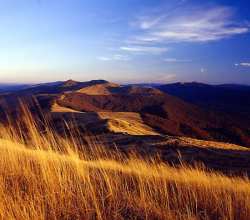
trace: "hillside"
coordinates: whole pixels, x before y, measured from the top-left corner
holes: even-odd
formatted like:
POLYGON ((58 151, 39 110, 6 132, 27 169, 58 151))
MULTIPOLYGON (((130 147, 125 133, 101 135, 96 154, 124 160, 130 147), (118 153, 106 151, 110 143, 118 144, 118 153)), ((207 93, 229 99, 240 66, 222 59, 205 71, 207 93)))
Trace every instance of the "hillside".
POLYGON ((101 112, 105 111, 110 112, 131 112, 138 113, 146 125, 151 127, 159 133, 182 136, 181 135, 205 139, 226 141, 250 146, 250 141, 249 136, 246 131, 247 129, 247 125, 237 121, 233 121, 226 115, 214 113, 213 111, 207 111, 173 96, 163 93, 157 89, 134 86, 120 86, 107 83, 86 87, 80 90, 66 93, 61 96, 57 101, 59 105, 82 112, 101 112))
MULTIPOLYGON (((168 165, 158 157, 149 154, 144 156, 135 151, 128 153, 123 152, 114 147, 101 145, 97 142, 89 142, 85 144, 78 139, 66 139, 58 136, 51 128, 47 127, 48 133, 41 135, 34 121, 26 111, 25 122, 29 132, 15 133, 17 127, 0 127, 0 211, 0 219, 7 219, 33 220, 40 219, 95 219, 99 220, 118 219, 155 219, 159 220, 168 219, 178 220, 195 219, 230 219, 247 220, 250 216, 250 180, 245 177, 231 177, 207 170, 206 166, 193 168, 183 165, 186 155, 176 154, 176 158, 183 164, 174 168, 168 165), (28 137, 27 142, 22 139, 28 137)), ((214 161, 226 162, 220 151, 221 158, 216 157, 215 149, 229 152, 231 160, 241 152, 245 153, 245 158, 238 159, 238 167, 231 163, 233 168, 244 169, 244 160, 249 159, 248 149, 240 146, 181 138, 182 143, 187 142, 182 148, 189 148, 193 153, 202 156, 201 152, 197 152, 191 145, 210 151, 214 156, 214 161)), ((167 147, 151 145, 152 149, 160 150, 167 147)), ((178 146, 173 138, 167 145, 178 146)), ((139 148, 143 147, 137 142, 132 141, 139 148)), ((207 157, 208 161, 212 157, 207 157)), ((232 168, 228 167, 228 171, 232 168)))
POLYGON ((68 81, 37 85, 30 88, 8 94, 0 95, 0 118, 2 122, 6 117, 6 111, 14 117, 18 117, 18 108, 20 100, 30 107, 32 113, 40 115, 39 111, 45 112, 57 123, 59 132, 62 132, 60 120, 68 119, 73 119, 78 122, 78 127, 85 132, 94 132, 95 134, 106 133, 118 133, 134 135, 148 135, 150 134, 183 136, 209 140, 214 140, 238 144, 246 146, 250 146, 249 126, 243 118, 232 118, 229 114, 218 113, 214 111, 200 107, 163 92, 155 88, 139 86, 123 86, 102 80, 96 80, 85 82, 80 82, 69 80, 68 81))
MULTIPOLYGON (((134 87, 118 87, 119 92, 106 93, 107 90, 99 90, 98 95, 94 89, 101 87, 91 85, 89 90, 87 85, 83 92, 69 90, 61 93, 35 93, 35 103, 32 94, 23 96, 15 93, 4 96, 13 108, 8 110, 14 114, 7 115, 9 123, 0 124, 0 219, 7 219, 33 220, 40 219, 96 219, 100 220, 119 219, 171 219, 175 220, 226 219, 248 220, 250 216, 250 181, 248 177, 250 173, 250 149, 243 146, 227 143, 201 140, 188 137, 167 135, 152 126, 146 121, 145 117, 156 118, 159 126, 168 126, 165 121, 177 121, 177 119, 198 127, 197 123, 209 118, 202 110, 177 98, 150 90, 134 87), (20 96, 23 101, 18 105, 20 96), (70 103, 64 105, 65 100, 70 103)), ((5 100, 2 96, 1 102, 3 110, 6 105, 5 100)), ((67 86, 71 87, 76 85, 70 81, 67 86)))

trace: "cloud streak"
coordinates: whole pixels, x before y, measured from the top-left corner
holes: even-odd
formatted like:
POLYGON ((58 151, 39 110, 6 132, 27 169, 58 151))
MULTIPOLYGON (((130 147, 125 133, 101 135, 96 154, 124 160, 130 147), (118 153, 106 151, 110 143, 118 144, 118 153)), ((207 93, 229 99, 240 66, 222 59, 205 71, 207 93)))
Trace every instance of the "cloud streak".
POLYGON ((250 62, 243 62, 241 63, 235 63, 235 66, 239 67, 238 66, 246 67, 250 67, 250 62))
POLYGON ((168 48, 160 47, 155 47, 139 46, 123 46, 119 48, 121 49, 119 50, 121 50, 132 53, 141 54, 154 54, 156 55, 161 54, 168 51, 169 50, 168 48))
POLYGON ((231 37, 235 35, 243 34, 249 32, 249 25, 240 24, 234 21, 234 11, 231 7, 217 6, 216 7, 204 8, 194 8, 187 10, 182 10, 177 12, 170 16, 168 15, 164 16, 164 13, 158 16, 152 16, 142 17, 138 18, 136 22, 134 22, 139 30, 141 31, 141 34, 135 36, 133 40, 137 41, 139 43, 176 42, 203 42, 214 41, 222 39, 231 37))
POLYGON ((97 57, 98 60, 103 61, 127 61, 131 60, 131 58, 125 55, 117 54, 113 54, 115 55, 107 56, 103 56, 97 57))
POLYGON ((185 63, 192 62, 192 60, 187 59, 183 59, 169 58, 165 58, 164 61, 168 63, 185 63))

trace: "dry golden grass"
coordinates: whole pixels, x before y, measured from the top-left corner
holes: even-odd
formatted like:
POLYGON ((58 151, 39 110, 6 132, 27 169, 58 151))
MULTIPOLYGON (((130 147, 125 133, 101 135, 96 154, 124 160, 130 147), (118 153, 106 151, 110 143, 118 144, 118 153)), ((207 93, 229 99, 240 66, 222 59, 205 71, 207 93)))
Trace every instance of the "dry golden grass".
POLYGON ((98 112, 98 114, 102 119, 106 119, 108 120, 107 124, 109 130, 115 133, 124 133, 132 135, 159 135, 154 129, 144 123, 139 113, 129 112, 98 112))
POLYGON ((56 102, 54 103, 53 104, 51 108, 51 112, 78 112, 80 111, 73 110, 73 109, 61 106, 56 102))
POLYGON ((103 84, 99 84, 86 87, 81 89, 76 92, 78 92, 90 95, 109 95, 113 93, 109 90, 112 90, 112 88, 118 88, 119 86, 118 84, 112 83, 105 83, 103 84))
POLYGON ((0 127, 0 219, 14 219, 23 220, 32 219, 36 220, 43 219, 162 219, 209 219, 246 220, 250 219, 250 181, 246 178, 230 178, 217 173, 210 173, 200 169, 193 169, 188 167, 172 168, 156 159, 144 160, 132 155, 125 158, 117 151, 108 151, 92 143, 92 148, 86 146, 85 150, 77 150, 85 148, 79 141, 71 138, 65 139, 58 136, 49 127, 45 127, 46 133, 39 132, 30 114, 25 112, 25 125, 29 132, 23 134, 23 125, 0 127))
POLYGON ((203 148, 212 148, 217 149, 232 150, 249 151, 250 151, 250 148, 249 148, 242 146, 234 144, 221 142, 215 141, 210 141, 200 140, 192 138, 186 137, 179 137, 179 140, 181 140, 183 144, 191 145, 203 148))

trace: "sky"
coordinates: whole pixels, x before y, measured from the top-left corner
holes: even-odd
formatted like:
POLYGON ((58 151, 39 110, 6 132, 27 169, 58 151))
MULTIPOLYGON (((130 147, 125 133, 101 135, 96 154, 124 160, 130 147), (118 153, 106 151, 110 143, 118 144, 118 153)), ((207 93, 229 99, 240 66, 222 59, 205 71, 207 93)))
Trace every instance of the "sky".
POLYGON ((0 83, 36 83, 72 79, 82 81, 94 79, 104 79, 120 83, 167 83, 180 81, 185 82, 195 81, 216 84, 227 83, 250 84, 250 0, 214 0, 210 1, 192 0, 0 0, 0 83))

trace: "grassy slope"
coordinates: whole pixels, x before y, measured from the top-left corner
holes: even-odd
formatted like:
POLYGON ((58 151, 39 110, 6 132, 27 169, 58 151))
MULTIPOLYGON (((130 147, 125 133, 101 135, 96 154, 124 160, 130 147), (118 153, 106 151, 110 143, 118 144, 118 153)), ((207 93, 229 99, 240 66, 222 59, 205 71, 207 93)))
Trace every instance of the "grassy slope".
POLYGON ((48 129, 47 136, 39 133, 30 115, 26 114, 25 122, 29 132, 29 142, 24 141, 22 133, 18 134, 18 129, 11 127, 0 127, 0 219, 113 219, 246 219, 250 219, 250 181, 246 178, 230 178, 217 173, 209 173, 199 169, 194 169, 183 166, 182 168, 172 168, 156 159, 146 161, 131 155, 128 159, 123 158, 119 153, 106 151, 94 144, 85 151, 78 151, 80 143, 75 140, 66 140, 59 137, 48 129))
POLYGON ((28 149, 24 146, 1 140, 0 145, 0 218, 5 219, 124 219, 133 219, 137 218, 148 219, 250 219, 250 183, 248 179, 230 178, 214 173, 206 173, 199 169, 179 168, 171 168, 155 161, 148 162, 132 158, 127 161, 119 162, 112 160, 104 160, 97 158, 93 160, 82 160, 75 154, 61 155, 52 151, 46 151, 39 149, 28 149))
MULTIPOLYGON (((105 123, 107 128, 110 132, 119 133, 124 133, 132 135, 156 135, 160 134, 158 133, 152 128, 144 123, 139 113, 129 112, 96 112, 96 113, 100 118, 105 120, 104 124, 105 123)), ((54 113, 72 113, 72 112, 83 114, 80 116, 90 119, 93 114, 92 112, 82 112, 74 110, 70 108, 64 107, 59 105, 55 102, 52 106, 51 108, 51 112, 54 113)), ((94 120, 93 123, 95 122, 94 120)))
POLYGON ((109 120, 107 122, 108 128, 111 132, 120 133, 126 133, 132 135, 159 135, 154 129, 144 123, 139 113, 129 112, 97 112, 101 119, 105 119, 109 120))

